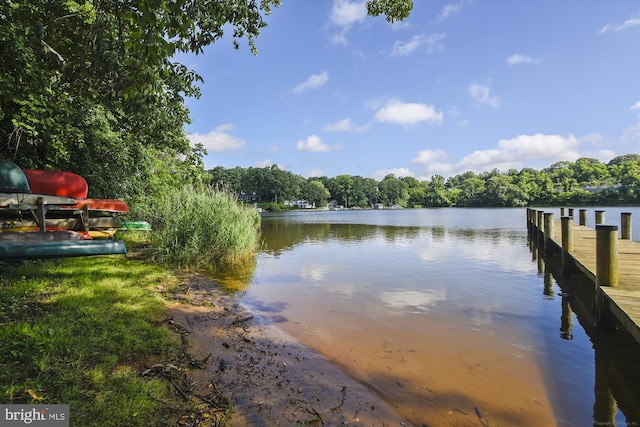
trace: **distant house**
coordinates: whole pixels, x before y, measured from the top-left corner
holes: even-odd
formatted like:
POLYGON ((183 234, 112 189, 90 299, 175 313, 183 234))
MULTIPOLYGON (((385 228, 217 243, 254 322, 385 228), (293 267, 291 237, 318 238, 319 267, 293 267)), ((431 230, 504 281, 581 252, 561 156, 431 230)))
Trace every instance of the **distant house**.
POLYGON ((284 205, 303 209, 314 209, 315 207, 315 202, 311 203, 305 200, 293 200, 291 201, 285 201, 284 205))
POLYGON ((256 192, 253 192, 247 193, 243 191, 237 195, 238 200, 245 202, 253 202, 258 200, 258 196, 257 196, 256 192))
POLYGON ((332 210, 343 210, 344 208, 344 206, 338 204, 337 200, 333 199, 327 205, 327 209, 332 210))
POLYGON ((384 209, 384 205, 381 203, 377 203, 373 205, 373 209, 384 209))

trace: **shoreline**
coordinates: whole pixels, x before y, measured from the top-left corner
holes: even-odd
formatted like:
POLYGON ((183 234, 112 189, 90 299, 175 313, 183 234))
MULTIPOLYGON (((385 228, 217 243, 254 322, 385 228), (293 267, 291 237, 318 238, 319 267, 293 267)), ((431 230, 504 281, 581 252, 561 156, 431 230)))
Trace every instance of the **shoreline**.
POLYGON ((323 356, 304 346, 276 326, 253 314, 232 296, 225 293, 215 279, 202 275, 196 274, 181 278, 178 290, 166 292, 168 317, 173 325, 182 331, 190 353, 196 360, 206 360, 199 369, 189 370, 196 391, 205 394, 214 390, 229 398, 233 406, 231 417, 225 425, 233 427, 309 424, 387 426, 410 426, 395 411, 372 390, 347 374, 335 364, 323 356))

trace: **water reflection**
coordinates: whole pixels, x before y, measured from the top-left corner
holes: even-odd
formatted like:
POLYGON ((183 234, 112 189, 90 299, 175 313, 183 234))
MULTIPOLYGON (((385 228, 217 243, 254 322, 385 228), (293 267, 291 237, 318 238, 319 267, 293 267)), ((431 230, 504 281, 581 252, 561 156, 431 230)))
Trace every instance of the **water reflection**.
POLYGON ((440 301, 446 301, 446 289, 439 289, 437 290, 413 291, 397 291, 383 292, 379 295, 379 299, 387 305, 394 312, 400 314, 408 312, 426 311, 440 301))
POLYGON ((549 293, 550 284, 555 280, 560 289, 561 301, 560 336, 564 340, 573 340, 574 318, 579 322, 591 341, 594 349, 594 389, 593 426, 627 426, 640 425, 640 344, 631 338, 626 331, 617 329, 615 325, 599 326, 594 312, 595 288, 592 282, 580 272, 574 272, 570 275, 564 274, 560 257, 556 255, 542 255, 537 245, 532 250, 538 253, 539 258, 544 258, 545 296, 549 293))
POLYGON ((308 345, 337 361, 357 378, 376 389, 417 425, 472 425, 477 422, 476 409, 492 424, 581 426, 614 420, 619 425, 636 418, 640 378, 636 375, 640 353, 627 343, 616 344, 617 353, 631 354, 624 368, 607 354, 611 347, 595 337, 590 291, 579 276, 559 278, 557 260, 541 253, 533 240, 527 240, 524 210, 460 209, 427 209, 410 211, 315 213, 263 216, 262 229, 264 244, 255 264, 248 264, 220 279, 240 293, 243 302, 308 345), (615 400, 614 411, 602 390, 608 390, 615 400), (555 419, 546 417, 553 407, 555 419))

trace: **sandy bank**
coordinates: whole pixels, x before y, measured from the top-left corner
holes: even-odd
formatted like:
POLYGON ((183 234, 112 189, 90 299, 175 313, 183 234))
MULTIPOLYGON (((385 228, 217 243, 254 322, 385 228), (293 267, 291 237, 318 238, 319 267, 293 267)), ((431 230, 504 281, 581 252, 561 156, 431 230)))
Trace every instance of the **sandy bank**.
POLYGON ((255 317, 237 303, 234 298, 224 293, 211 278, 195 275, 183 280, 179 291, 166 293, 170 314, 171 324, 183 331, 191 355, 198 360, 205 360, 201 368, 189 372, 197 392, 205 394, 214 389, 231 399, 234 410, 227 426, 283 426, 312 424, 325 425, 408 426, 389 406, 370 390, 349 376, 325 358, 301 345, 277 328, 255 317))

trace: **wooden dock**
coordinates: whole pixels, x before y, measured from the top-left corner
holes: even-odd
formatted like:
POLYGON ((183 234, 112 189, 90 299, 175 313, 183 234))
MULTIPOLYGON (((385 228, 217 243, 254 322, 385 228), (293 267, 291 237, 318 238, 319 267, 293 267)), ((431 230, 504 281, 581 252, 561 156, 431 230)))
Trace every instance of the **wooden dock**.
MULTIPOLYGON (((617 239, 618 255, 618 286, 600 286, 596 291, 596 310, 604 310, 616 320, 622 328, 628 331, 636 341, 640 342, 640 242, 626 239, 617 239)), ((581 271, 596 285, 596 230, 585 226, 572 223, 572 234, 573 248, 569 253, 568 262, 581 271)), ((553 233, 549 237, 556 250, 562 249, 562 229, 561 220, 554 220, 553 233)), ((533 223, 532 230, 536 233, 544 233, 544 225, 532 219, 533 223)))

